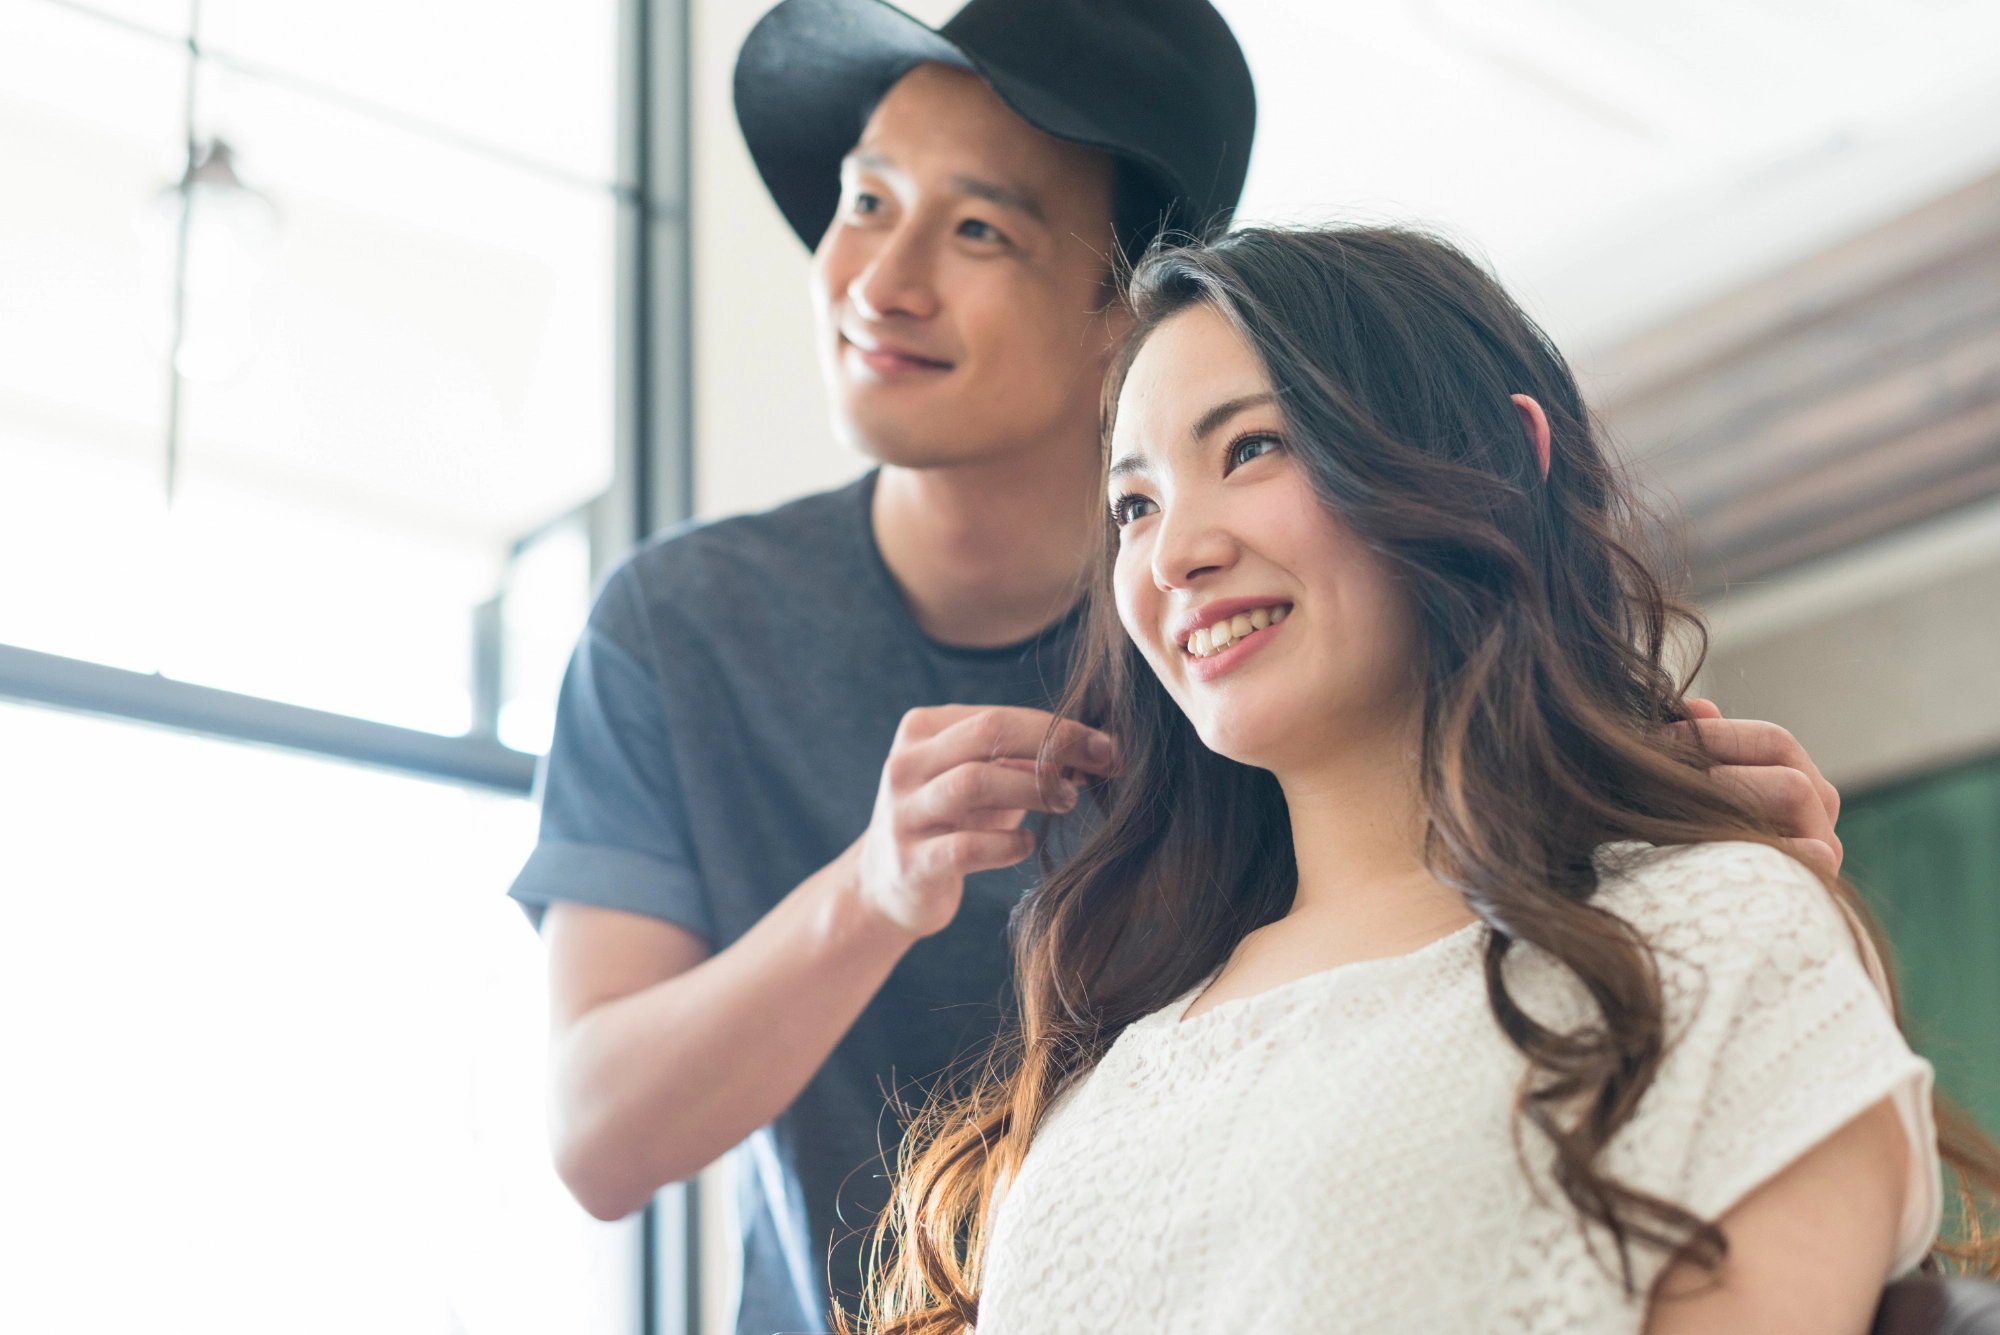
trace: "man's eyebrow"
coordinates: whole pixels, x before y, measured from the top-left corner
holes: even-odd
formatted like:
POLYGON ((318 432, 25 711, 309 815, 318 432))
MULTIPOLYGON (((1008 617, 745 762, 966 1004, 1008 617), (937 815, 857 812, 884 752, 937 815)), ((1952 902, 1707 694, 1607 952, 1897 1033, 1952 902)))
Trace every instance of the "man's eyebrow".
POLYGON ((1276 394, 1267 391, 1231 399, 1212 407, 1195 424, 1192 435, 1198 441, 1206 437, 1237 414, 1250 408, 1276 402, 1276 394))
MULTIPOLYGON (((952 190, 1022 213, 1039 222, 1046 222, 1046 215, 1039 198, 1025 189, 976 177, 954 176, 948 181, 952 190)), ((843 158, 843 167, 877 171, 895 170, 893 160, 878 150, 857 149, 843 158)))
POLYGON ((1044 211, 1039 200, 1027 191, 1015 187, 971 177, 957 176, 951 178, 951 187, 959 193, 972 196, 1022 213, 1040 222, 1046 222, 1044 211))

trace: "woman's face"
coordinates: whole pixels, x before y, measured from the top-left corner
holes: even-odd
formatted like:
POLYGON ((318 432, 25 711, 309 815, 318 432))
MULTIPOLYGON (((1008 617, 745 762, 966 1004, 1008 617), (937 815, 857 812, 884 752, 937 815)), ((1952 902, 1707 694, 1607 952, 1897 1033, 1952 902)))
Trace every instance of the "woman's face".
POLYGON ((1175 315, 1152 334, 1136 357, 1118 399, 1108 496, 1120 534, 1114 588, 1123 625, 1207 745, 1225 756, 1280 773, 1317 768, 1359 744, 1405 739, 1419 699, 1413 609, 1388 564, 1322 506, 1288 444, 1288 428, 1262 363, 1226 319, 1205 304, 1175 315))

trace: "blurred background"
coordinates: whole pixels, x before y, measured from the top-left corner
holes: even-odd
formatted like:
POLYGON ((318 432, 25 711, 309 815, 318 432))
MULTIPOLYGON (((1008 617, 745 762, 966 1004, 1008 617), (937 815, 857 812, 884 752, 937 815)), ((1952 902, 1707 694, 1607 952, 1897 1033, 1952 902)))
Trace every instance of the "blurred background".
MULTIPOLYGON (((730 1227, 722 1191, 670 1194, 643 1220, 597 1225, 570 1204, 546 1163, 539 945, 503 890, 533 841, 532 773, 594 581, 639 538, 686 517, 755 509, 853 477, 865 463, 832 443, 810 340, 803 251, 762 191, 728 104, 734 52, 765 0, 346 0, 0 0, 0 904, 0 997, 13 1017, 0 1041, 0 1329, 67 1331, 687 1332, 728 1328, 733 1277, 691 1240, 730 1227)), ((1701 686, 1727 709, 1791 727, 1844 792, 1848 866, 1897 939, 1912 1027, 1947 1089, 2000 1132, 2000 0, 1379 0, 1217 0, 1247 49, 1261 99, 1243 221, 1418 221, 1483 255, 1573 358, 1615 441, 1667 507, 1716 637, 1701 686)), ((910 12, 938 23, 955 0, 911 0, 910 12)))

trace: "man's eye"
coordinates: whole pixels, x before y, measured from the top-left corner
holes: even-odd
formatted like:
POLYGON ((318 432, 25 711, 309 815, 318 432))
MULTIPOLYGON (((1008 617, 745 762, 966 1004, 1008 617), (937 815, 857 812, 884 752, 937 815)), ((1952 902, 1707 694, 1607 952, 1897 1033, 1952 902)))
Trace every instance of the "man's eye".
POLYGON ((1135 494, 1126 494, 1113 501, 1110 508, 1112 521, 1121 528, 1137 519, 1158 510, 1157 504, 1148 497, 1135 494))
POLYGON ((1275 435, 1260 433, 1243 437, 1232 443, 1227 451, 1225 472, 1230 471, 1266 453, 1282 448, 1282 440, 1275 435))
POLYGON ((879 211, 882 206, 881 198, 877 195, 867 192, 859 192, 854 195, 851 207, 854 212, 862 214, 869 214, 879 211))
POLYGON ((971 240, 979 242, 998 242, 1006 239, 1003 233, 991 224, 979 219, 966 219, 958 227, 959 234, 971 240))

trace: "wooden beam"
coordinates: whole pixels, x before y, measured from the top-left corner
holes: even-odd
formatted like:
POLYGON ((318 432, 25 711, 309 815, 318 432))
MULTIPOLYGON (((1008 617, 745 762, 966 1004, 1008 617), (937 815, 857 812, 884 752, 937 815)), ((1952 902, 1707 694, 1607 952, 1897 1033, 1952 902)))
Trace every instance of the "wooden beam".
POLYGON ((1597 407, 1617 447, 1679 505, 1698 589, 1710 593, 1732 580, 1757 577, 2000 491, 2000 173, 1625 343, 1591 368, 1604 391, 1597 407))

